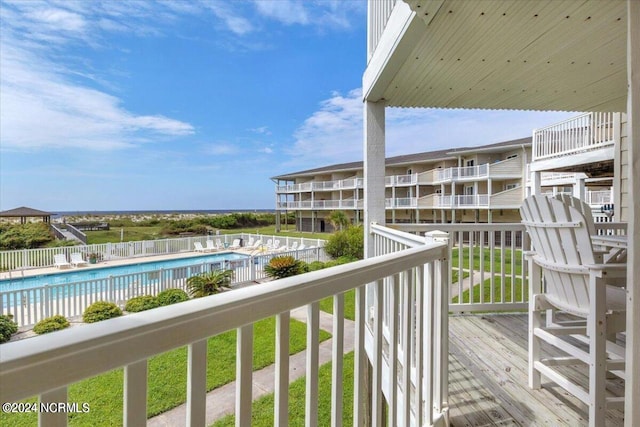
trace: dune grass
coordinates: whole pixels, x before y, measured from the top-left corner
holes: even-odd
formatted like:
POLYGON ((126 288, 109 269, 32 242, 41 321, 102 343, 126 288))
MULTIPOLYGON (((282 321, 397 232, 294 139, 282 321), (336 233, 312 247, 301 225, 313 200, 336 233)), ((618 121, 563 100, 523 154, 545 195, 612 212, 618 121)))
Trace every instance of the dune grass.
MULTIPOLYGON (((68 392, 68 402, 89 403, 91 412, 74 414, 69 415, 69 426, 122 426, 123 390, 123 369, 118 369, 79 382, 70 386, 68 392)), ((148 403, 147 414, 149 418, 186 402, 187 354, 186 346, 151 358, 148 365, 148 403)), ((208 339, 207 389, 211 390, 235 380, 236 331, 230 331, 208 339)), ((254 343, 253 366, 256 371, 275 362, 275 318, 271 317, 257 322, 254 326, 254 343)), ((306 324, 292 319, 290 335, 290 354, 298 353, 306 347, 306 324)), ((21 427, 37 425, 37 413, 15 414, 1 413, 0 418, 0 425, 21 427)), ((328 332, 320 330, 320 340, 324 341, 331 336, 328 332)), ((34 397, 30 402, 36 402, 34 397)))

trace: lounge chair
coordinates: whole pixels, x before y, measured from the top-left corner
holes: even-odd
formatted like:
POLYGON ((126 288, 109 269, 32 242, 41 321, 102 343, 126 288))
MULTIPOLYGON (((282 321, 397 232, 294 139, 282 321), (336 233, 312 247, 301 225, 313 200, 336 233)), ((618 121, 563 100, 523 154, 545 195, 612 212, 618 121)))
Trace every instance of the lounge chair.
POLYGON ((215 245, 213 240, 207 240, 206 243, 205 251, 209 252, 213 252, 218 250, 217 246, 215 245))
POLYGON ((216 239, 216 244, 215 246, 217 250, 222 250, 226 248, 220 239, 216 239))
POLYGON ((228 248, 229 249, 238 249, 241 247, 240 240, 241 239, 234 239, 231 244, 228 248))
POLYGON ((295 241, 291 246, 288 250, 293 251, 297 251, 298 249, 299 242, 297 241, 295 241))
POLYGON ((67 260, 65 254, 55 254, 54 257, 54 265, 59 269, 64 268, 71 267, 71 265, 67 260))
POLYGON ((194 242, 195 251, 198 252, 206 252, 206 249, 203 247, 201 242, 194 242))
POLYGON ((297 249, 298 250, 302 250, 306 249, 306 244, 305 246, 304 242, 301 242, 297 249))
POLYGON ((84 264, 84 265, 88 265, 88 262, 84 260, 81 253, 71 253, 70 258, 70 264, 75 267, 77 267, 84 264))
POLYGON ((245 246, 245 248, 253 248, 254 244, 255 244, 255 240, 253 236, 250 236, 245 246))

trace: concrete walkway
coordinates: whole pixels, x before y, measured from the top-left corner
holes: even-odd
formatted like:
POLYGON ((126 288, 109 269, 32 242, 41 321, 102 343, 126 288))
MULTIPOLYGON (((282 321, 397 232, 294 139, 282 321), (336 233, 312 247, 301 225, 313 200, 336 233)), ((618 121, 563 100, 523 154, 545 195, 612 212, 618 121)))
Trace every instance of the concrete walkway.
MULTIPOLYGON (((207 393, 206 403, 206 425, 210 425, 217 420, 227 415, 235 413, 235 399, 236 383, 234 381, 207 393)), ((271 365, 253 372, 253 385, 252 390, 253 400, 274 392, 275 365, 271 365)), ((184 426, 186 421, 186 403, 149 419, 147 425, 155 427, 167 427, 184 426)), ((297 379, 306 375, 306 350, 290 356, 289 379, 290 383, 297 379)), ((345 319, 344 334, 344 353, 352 352, 354 348, 355 322, 345 319)), ((320 365, 331 362, 333 338, 319 344, 319 361, 320 365)), ((332 333, 333 323, 333 316, 320 310, 320 328, 332 333)), ((301 307, 291 312, 291 317, 295 319, 306 323, 306 307, 301 307)))

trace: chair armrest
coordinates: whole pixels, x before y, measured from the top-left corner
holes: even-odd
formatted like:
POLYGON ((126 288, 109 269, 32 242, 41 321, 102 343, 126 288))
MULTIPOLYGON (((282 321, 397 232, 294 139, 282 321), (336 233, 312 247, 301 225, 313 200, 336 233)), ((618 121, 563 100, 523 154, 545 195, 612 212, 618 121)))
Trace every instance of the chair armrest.
POLYGON ((626 263, 617 263, 615 264, 595 264, 585 265, 585 267, 598 277, 606 276, 609 278, 621 278, 626 277, 627 269, 626 263))

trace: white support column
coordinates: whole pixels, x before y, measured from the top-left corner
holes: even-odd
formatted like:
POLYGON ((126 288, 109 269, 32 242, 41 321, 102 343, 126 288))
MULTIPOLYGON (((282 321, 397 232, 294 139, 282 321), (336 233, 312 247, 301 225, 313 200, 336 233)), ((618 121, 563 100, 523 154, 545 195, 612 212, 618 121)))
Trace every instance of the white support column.
POLYGON ((528 195, 537 195, 541 194, 541 172, 537 171, 532 171, 531 174, 530 181, 531 185, 530 190, 530 194, 528 195))
POLYGON ((365 101, 364 116, 364 207, 365 236, 364 247, 365 258, 373 257, 373 238, 370 232, 370 224, 374 222, 385 225, 385 111, 384 102, 375 102, 365 101))
POLYGON ((585 181, 584 177, 575 176, 575 181, 573 187, 573 196, 581 200, 585 200, 585 181))
POLYGON ((640 2, 633 0, 628 0, 627 70, 628 74, 627 116, 629 157, 628 177, 629 185, 628 259, 627 268, 627 326, 626 349, 625 416, 625 427, 640 426, 640 357, 640 198, 632 196, 640 193, 640 2))

